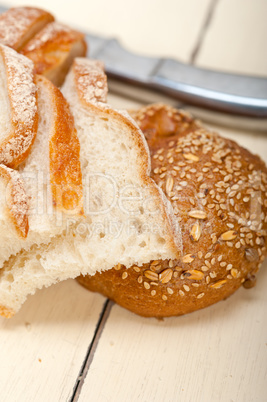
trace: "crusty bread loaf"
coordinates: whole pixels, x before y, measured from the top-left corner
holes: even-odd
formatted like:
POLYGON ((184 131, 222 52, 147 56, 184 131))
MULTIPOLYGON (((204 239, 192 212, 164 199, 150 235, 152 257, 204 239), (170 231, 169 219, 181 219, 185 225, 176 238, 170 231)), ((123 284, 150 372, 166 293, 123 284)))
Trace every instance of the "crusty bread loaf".
POLYGON ((36 73, 44 75, 57 86, 61 86, 63 83, 66 75, 74 59, 86 55, 87 47, 83 34, 57 22, 53 22, 46 25, 20 52, 33 61, 36 73))
POLYGON ((15 7, 8 10, 0 15, 0 43, 6 46, 11 47, 17 51, 20 51, 23 46, 37 33, 47 24, 53 21, 54 17, 49 13, 43 10, 37 8, 29 7, 15 7))
MULTIPOLYGON (((9 67, 14 76, 8 77, 12 93, 12 112, 15 117, 13 119, 19 128, 13 132, 13 140, 14 151, 11 155, 21 159, 21 155, 29 154, 26 160, 19 165, 16 175, 20 175, 20 180, 16 179, 16 183, 21 183, 19 188, 23 187, 28 199, 28 210, 23 212, 15 218, 14 213, 18 208, 20 201, 25 202, 17 197, 9 197, 7 193, 2 193, 0 220, 1 224, 0 237, 0 269, 5 260, 22 249, 28 250, 33 244, 48 243, 52 237, 60 233, 65 229, 67 224, 66 219, 70 214, 79 215, 82 211, 82 179, 80 165, 80 147, 72 115, 66 101, 59 90, 45 78, 40 76, 35 78, 36 85, 31 75, 27 76, 23 69, 25 64, 33 65, 26 57, 16 54, 14 50, 0 45, 0 50, 9 56, 9 67), (39 118, 37 135, 30 152, 23 142, 24 129, 32 142, 37 126, 36 117, 39 118), (36 105, 36 92, 38 92, 38 104, 36 105), (21 77, 17 78, 20 71, 21 77), (17 223, 22 218, 21 224, 17 223), (21 154, 17 151, 22 149, 21 154)), ((7 175, 2 183, 2 191, 9 186, 16 177, 10 168, 10 183, 7 183, 7 175)), ((2 147, 2 154, 8 155, 6 150, 2 147)), ((6 162, 11 160, 6 157, 1 160, 6 162)), ((2 117, 5 110, 1 109, 0 116, 2 117)))
POLYGON ((122 306, 142 316, 162 317, 185 314, 212 304, 229 296, 242 285, 247 288, 255 285, 255 275, 266 256, 267 236, 267 168, 261 159, 233 142, 198 126, 194 120, 186 114, 162 105, 153 105, 141 109, 134 117, 145 134, 148 141, 152 159, 152 177, 165 192, 172 204, 178 221, 181 226, 183 245, 183 255, 177 259, 152 261, 140 267, 134 266, 129 268, 119 265, 107 272, 97 273, 93 276, 80 277, 79 282, 90 290, 100 292, 122 306))
POLYGON ((28 252, 24 251, 7 261, 0 273, 0 313, 8 318, 18 311, 28 294, 33 294, 37 289, 68 278, 74 278, 80 274, 93 273, 100 269, 110 269, 119 262, 127 266, 146 263, 155 258, 174 258, 178 256, 181 249, 179 225, 174 225, 174 216, 171 206, 160 189, 150 177, 150 164, 149 151, 143 134, 126 112, 119 112, 104 103, 107 91, 106 79, 100 63, 78 58, 74 64, 63 87, 63 92, 69 102, 74 117, 81 148, 80 156, 84 188, 83 217, 79 220, 71 219, 72 226, 67 228, 64 235, 54 237, 51 243, 43 246, 33 246, 28 252))
POLYGON ((0 106, 1 110, 0 117, 0 163, 7 165, 11 167, 15 167, 25 159, 29 153, 35 138, 37 130, 38 117, 37 113, 36 86, 34 82, 33 67, 33 63, 13 50, 0 44, 0 106))
POLYGON ((27 7, 10 8, 8 11, 0 15, 0 44, 6 45, 18 51, 32 60, 34 64, 34 72, 45 76, 57 86, 62 85, 66 75, 75 57, 81 57, 86 55, 87 47, 84 35, 83 34, 55 21, 53 16, 45 11, 37 8, 27 7))

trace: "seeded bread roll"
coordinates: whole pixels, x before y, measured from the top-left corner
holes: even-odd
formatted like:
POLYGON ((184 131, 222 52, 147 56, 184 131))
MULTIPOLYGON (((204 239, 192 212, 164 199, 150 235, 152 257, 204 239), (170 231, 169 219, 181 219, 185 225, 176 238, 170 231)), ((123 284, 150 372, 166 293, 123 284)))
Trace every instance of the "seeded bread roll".
POLYGON ((90 276, 79 277, 79 282, 89 290, 99 292, 131 311, 143 316, 164 317, 185 314, 208 306, 228 297, 242 285, 247 289, 255 285, 255 276, 266 255, 267 233, 267 170, 263 161, 235 143, 203 128, 187 114, 162 105, 151 105, 132 115, 146 136, 152 157, 152 177, 163 190, 171 202, 182 232, 183 246, 183 254, 180 259, 153 261, 140 267, 134 266, 128 269, 120 264, 111 270, 90 276))

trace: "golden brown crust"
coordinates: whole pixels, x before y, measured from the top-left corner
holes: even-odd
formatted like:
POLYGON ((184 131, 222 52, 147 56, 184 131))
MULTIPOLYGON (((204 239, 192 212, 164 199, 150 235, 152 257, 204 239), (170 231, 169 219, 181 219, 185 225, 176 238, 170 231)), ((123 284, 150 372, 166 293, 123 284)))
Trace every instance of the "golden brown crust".
POLYGON ((98 113, 109 115, 116 119, 120 125, 127 126, 140 153, 140 160, 143 160, 136 168, 140 170, 140 175, 144 184, 153 196, 157 207, 159 208, 161 216, 163 216, 166 225, 165 240, 174 256, 180 255, 180 249, 181 249, 179 233, 176 229, 174 221, 171 219, 171 215, 166 212, 167 207, 164 202, 160 188, 156 187, 154 182, 150 176, 150 163, 149 152, 147 145, 139 128, 129 114, 122 111, 117 111, 105 104, 107 92, 107 82, 105 74, 103 72, 103 63, 93 60, 78 58, 74 62, 72 68, 73 77, 76 89, 81 103, 87 107, 90 107, 97 115, 98 113))
POLYGON ((11 127, 10 131, 0 143, 0 162, 10 167, 15 167, 25 160, 29 153, 32 145, 36 136, 38 125, 37 98, 36 86, 34 81, 33 68, 32 62, 25 57, 20 55, 10 48, 0 45, 0 55, 6 74, 7 88, 7 92, 6 96, 10 105, 11 119, 11 127))
POLYGON ((10 9, 4 13, 0 15, 0 43, 7 46, 11 47, 18 51, 38 32, 47 24, 53 21, 54 17, 49 13, 43 10, 37 8, 27 7, 16 7, 10 9))
POLYGON ((16 230, 19 236, 26 239, 29 230, 28 215, 29 206, 28 203, 28 198, 25 191, 23 182, 18 172, 9 168, 4 165, 0 165, 0 178, 4 183, 6 190, 4 197, 6 204, 7 215, 8 215, 16 230))
POLYGON ((9 309, 4 306, 0 306, 0 315, 6 318, 12 318, 15 314, 15 312, 13 310, 9 309))
POLYGON ((72 63, 74 57, 82 56, 86 56, 87 47, 84 36, 85 35, 57 22, 52 22, 44 27, 20 52, 33 61, 35 68, 35 73, 44 75, 51 80, 57 86, 61 85, 69 68, 72 63), (73 55, 71 54, 75 46, 77 49, 73 55))
POLYGON ((77 58, 74 62, 72 68, 74 76, 75 84, 79 96, 82 103, 91 107, 91 103, 102 102, 106 103, 108 90, 106 73, 105 75, 104 70, 104 64, 97 60, 86 60, 77 58))
POLYGON ((140 267, 133 267, 129 269, 119 266, 109 271, 90 277, 80 277, 79 282, 91 290, 100 292, 124 307, 140 315, 162 317, 185 314, 210 305, 228 297, 243 284, 247 288, 255 283, 255 275, 266 255, 267 237, 267 169, 261 159, 230 140, 223 138, 200 127, 186 114, 161 105, 152 105, 139 111, 134 116, 146 135, 152 156, 152 177, 162 188, 172 203, 182 231, 183 243, 183 257, 169 261, 155 261, 140 267))
POLYGON ((67 213, 83 214, 83 195, 82 176, 80 162, 80 145, 75 126, 73 117, 70 111, 69 106, 59 89, 54 86, 49 80, 41 76, 37 76, 37 85, 45 85, 49 92, 53 103, 52 107, 54 116, 54 134, 49 138, 49 143, 50 180, 54 206, 58 209, 62 209, 67 213))

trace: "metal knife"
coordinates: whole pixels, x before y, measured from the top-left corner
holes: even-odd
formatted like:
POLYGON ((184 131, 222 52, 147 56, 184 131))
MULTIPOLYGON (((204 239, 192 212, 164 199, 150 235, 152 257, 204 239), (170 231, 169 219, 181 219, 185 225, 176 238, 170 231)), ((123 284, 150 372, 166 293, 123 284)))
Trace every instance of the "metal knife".
POLYGON ((225 73, 196 67, 173 59, 145 57, 131 53, 124 49, 116 39, 105 39, 96 35, 87 34, 86 37, 88 41, 90 57, 99 59, 104 62, 107 75, 113 78, 124 81, 129 84, 139 85, 149 89, 160 91, 185 103, 236 115, 263 118, 267 118, 267 77, 259 77, 225 73))

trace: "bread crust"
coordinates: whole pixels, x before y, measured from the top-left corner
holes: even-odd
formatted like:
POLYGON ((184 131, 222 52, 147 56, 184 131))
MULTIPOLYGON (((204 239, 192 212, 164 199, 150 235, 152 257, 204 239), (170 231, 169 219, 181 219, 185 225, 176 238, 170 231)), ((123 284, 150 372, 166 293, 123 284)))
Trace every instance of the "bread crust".
POLYGON ((4 13, 0 15, 0 43, 7 46, 11 47, 17 51, 19 51, 28 41, 48 23, 53 21, 54 17, 49 13, 43 10, 38 8, 28 7, 15 7, 11 8, 4 13))
POLYGON ((183 255, 176 260, 154 261, 141 267, 133 267, 126 270, 124 266, 118 266, 109 271, 79 278, 79 282, 88 289, 102 293, 120 305, 139 315, 150 317, 164 317, 185 314, 208 306, 228 297, 242 285, 247 288, 255 285, 255 275, 266 255, 267 237, 267 168, 262 160, 234 142, 202 128, 187 114, 162 105, 151 105, 133 114, 147 138, 152 158, 152 178, 161 186, 172 203, 177 219, 181 226, 183 241, 183 255))
POLYGON ((54 21, 54 22, 47 24, 20 52, 33 61, 35 68, 35 73, 44 75, 52 81, 55 85, 60 86, 63 82, 66 75, 73 61, 74 57, 85 56, 87 51, 87 45, 83 34, 68 27, 60 23, 54 21))
POLYGON ((11 131, 0 143, 0 162, 10 167, 15 168, 26 159, 36 136, 38 125, 37 98, 37 92, 34 80, 33 65, 31 61, 8 47, 0 45, 0 56, 6 73, 7 89, 7 97, 10 105, 11 115, 11 131))
POLYGON ((76 58, 72 67, 73 78, 78 95, 81 102, 85 107, 89 107, 97 114, 104 114, 109 115, 116 119, 120 125, 127 126, 139 151, 141 163, 136 167, 139 171, 139 173, 145 186, 153 195, 153 199, 157 208, 159 209, 160 213, 163 217, 166 224, 166 230, 164 237, 169 248, 175 257, 180 255, 182 247, 179 229, 179 224, 175 224, 173 212, 171 206, 165 198, 161 189, 156 185, 154 180, 150 176, 151 167, 150 163, 149 150, 143 134, 139 127, 126 111, 118 111, 105 104, 107 92, 107 84, 106 77, 103 71, 103 64, 98 61, 76 58))
POLYGON ((10 220, 14 226, 18 235, 22 238, 26 238, 28 233, 29 228, 28 215, 29 205, 27 196, 24 188, 24 184, 18 172, 5 166, 0 164, 0 178, 3 182, 7 191, 4 195, 5 198, 7 215, 10 220))
POLYGON ((0 315, 6 318, 12 318, 15 314, 15 312, 11 309, 7 308, 4 306, 0 306, 0 315))
POLYGON ((80 145, 75 126, 73 117, 70 111, 69 106, 59 89, 54 86, 49 80, 42 76, 36 76, 37 85, 44 85, 49 92, 52 105, 54 119, 54 133, 50 136, 49 143, 49 154, 50 180, 54 207, 67 213, 72 214, 83 214, 83 196, 82 175, 80 161, 80 145))

